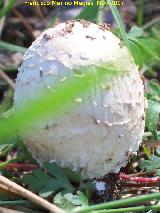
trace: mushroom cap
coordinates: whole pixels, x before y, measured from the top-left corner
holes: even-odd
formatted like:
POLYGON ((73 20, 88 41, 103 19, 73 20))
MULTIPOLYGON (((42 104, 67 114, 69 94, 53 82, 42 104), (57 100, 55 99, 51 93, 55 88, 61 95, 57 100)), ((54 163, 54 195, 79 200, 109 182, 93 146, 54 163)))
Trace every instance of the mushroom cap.
POLYGON ((33 101, 41 95, 41 90, 45 88, 54 89, 55 84, 62 82, 75 75, 75 70, 80 67, 88 67, 103 63, 107 65, 112 65, 116 69, 125 71, 124 76, 114 78, 109 88, 108 81, 94 85, 85 97, 78 97, 72 102, 76 107, 70 107, 60 116, 52 116, 36 124, 30 124, 30 134, 26 134, 22 135, 26 144, 38 162, 42 163, 46 161, 54 161, 63 167, 69 167, 73 170, 80 170, 83 178, 87 178, 102 177, 109 172, 113 172, 117 173, 127 162, 131 154, 137 150, 141 141, 144 130, 144 91, 143 84, 136 66, 133 59, 125 46, 121 46, 121 41, 111 32, 106 25, 98 25, 85 21, 67 21, 69 22, 59 24, 53 28, 44 31, 33 43, 24 56, 17 78, 14 99, 15 110, 21 109, 28 101, 33 101))

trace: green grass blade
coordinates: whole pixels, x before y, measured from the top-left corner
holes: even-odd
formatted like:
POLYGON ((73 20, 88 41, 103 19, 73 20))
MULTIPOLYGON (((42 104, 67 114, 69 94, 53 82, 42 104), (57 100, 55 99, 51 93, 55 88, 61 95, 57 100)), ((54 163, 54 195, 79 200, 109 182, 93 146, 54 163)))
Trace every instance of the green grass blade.
POLYGON ((74 213, 81 213, 92 212, 100 210, 115 208, 121 207, 124 206, 136 204, 156 199, 160 199, 160 192, 158 193, 153 193, 146 195, 139 196, 135 197, 127 198, 114 201, 112 201, 100 204, 89 206, 80 208, 76 208, 71 212, 74 213))
POLYGON ((8 138, 9 136, 13 136, 16 132, 17 128, 21 132, 26 131, 27 127, 31 123, 38 122, 42 119, 46 118, 47 116, 50 117, 50 115, 55 116, 59 115, 62 112, 68 107, 76 107, 76 104, 73 105, 74 101, 77 96, 85 94, 91 87, 100 81, 105 78, 109 85, 112 80, 116 76, 122 76, 127 72, 123 71, 118 71, 113 69, 107 69, 105 64, 104 68, 103 66, 98 67, 90 67, 85 69, 83 73, 85 73, 84 77, 76 77, 70 80, 69 79, 62 83, 54 86, 56 93, 50 90, 42 91, 43 96, 39 99, 32 103, 28 103, 25 108, 19 111, 14 115, 6 119, 0 119, 0 137, 1 139, 0 144, 5 142, 4 138, 8 138))
POLYGON ((139 26, 142 26, 143 25, 144 11, 144 0, 141 0, 139 1, 140 3, 138 11, 137 21, 139 26))
POLYGON ((16 2, 16 0, 9 0, 7 4, 5 5, 4 6, 0 12, 0 17, 6 16, 8 13, 12 8, 15 4, 16 2))
POLYGON ((22 47, 5 42, 1 41, 0 42, 0 49, 8 50, 8 51, 13 52, 17 52, 26 53, 24 52, 28 49, 23 47, 22 47))
POLYGON ((4 206, 11 205, 11 206, 18 205, 35 205, 30 202, 26 200, 9 200, 1 201, 0 199, 0 206, 4 206))
POLYGON ((152 210, 160 210, 160 205, 153 205, 149 206, 140 206, 136 207, 120 208, 116 209, 104 210, 96 211, 96 213, 120 213, 133 212, 137 212, 141 211, 141 212, 152 210))
POLYGON ((117 26, 118 26, 121 33, 122 38, 125 44, 128 49, 129 50, 130 50, 130 46, 127 36, 124 25, 122 21, 118 10, 117 7, 112 5, 112 0, 108 0, 110 8, 112 12, 112 14, 117 24, 117 26))
POLYGON ((104 4, 105 0, 102 0, 101 3, 102 3, 101 7, 100 5, 98 9, 97 20, 97 24, 103 24, 104 16, 104 8, 106 7, 102 6, 104 4))

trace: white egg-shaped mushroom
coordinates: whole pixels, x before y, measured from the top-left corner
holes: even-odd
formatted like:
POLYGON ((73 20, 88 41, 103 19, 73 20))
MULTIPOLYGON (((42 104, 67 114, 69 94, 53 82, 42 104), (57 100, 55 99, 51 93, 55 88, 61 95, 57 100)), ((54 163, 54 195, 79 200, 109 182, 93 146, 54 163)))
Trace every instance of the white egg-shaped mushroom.
POLYGON ((69 167, 74 170, 80 170, 84 178, 102 177, 109 172, 118 172, 122 166, 124 166, 132 153, 137 151, 144 131, 144 88, 136 65, 127 48, 122 45, 121 42, 105 25, 101 26, 85 21, 67 21, 69 22, 59 24, 53 28, 44 31, 33 43, 24 56, 17 79, 14 100, 15 109, 17 110, 23 107, 28 102, 34 101, 41 94, 41 90, 45 88, 54 89, 54 85, 58 82, 62 82, 75 75, 75 70, 79 67, 96 65, 101 63, 110 65, 124 71, 124 75, 109 87, 105 87, 105 81, 103 84, 94 85, 85 98, 79 97, 72 102, 75 107, 71 107, 60 116, 51 116, 35 125, 30 124, 30 134, 22 135, 26 144, 33 155, 40 163, 47 161, 54 161, 63 167, 69 167))

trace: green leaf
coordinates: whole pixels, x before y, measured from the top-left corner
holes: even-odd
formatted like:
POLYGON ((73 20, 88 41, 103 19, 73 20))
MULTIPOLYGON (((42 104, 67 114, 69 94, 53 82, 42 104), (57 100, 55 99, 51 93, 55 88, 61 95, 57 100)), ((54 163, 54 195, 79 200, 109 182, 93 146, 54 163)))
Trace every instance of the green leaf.
POLYGON ((160 85, 155 82, 152 80, 150 80, 148 84, 148 91, 146 95, 147 97, 147 99, 155 101, 160 102, 160 85))
POLYGON ((127 33, 127 37, 130 39, 131 38, 137 38, 142 37, 144 33, 143 29, 136 26, 132 27, 128 34, 127 33))
POLYGON ((34 170, 33 173, 34 174, 28 174, 24 177, 23 181, 29 186, 29 189, 37 193, 42 197, 47 197, 53 194, 60 192, 64 193, 62 194, 73 192, 73 187, 69 181, 63 170, 54 163, 55 164, 51 164, 47 162, 43 165, 44 171, 39 169, 34 170))
POLYGON ((136 64, 140 67, 144 66, 143 65, 143 60, 140 48, 136 45, 133 41, 129 40, 131 50, 133 58, 134 58, 136 64))
POLYGON ((157 125, 160 111, 160 103, 154 101, 148 100, 148 107, 146 117, 146 127, 149 128, 147 129, 153 133, 155 133, 156 129, 157 129, 157 125))
POLYGON ((150 173, 152 172, 156 172, 156 175, 160 176, 160 158, 156 156, 152 156, 147 160, 142 160, 139 165, 141 169, 145 170, 150 173))
MULTIPOLYGON (((141 56, 143 65, 149 66, 159 60, 160 60, 160 43, 159 45, 160 40, 158 40, 151 38, 135 38, 131 37, 133 38, 129 38, 132 45, 132 53, 135 46, 139 49, 139 52, 141 52, 141 56), (131 42, 132 40, 132 44, 131 42), (134 46, 133 44, 134 42, 134 46)), ((134 59, 135 57, 135 55, 137 54, 133 54, 134 59)), ((140 55, 139 53, 136 57, 139 55, 140 55)), ((138 65, 142 66, 139 64, 138 64, 138 65)))
POLYGON ((148 84, 148 92, 144 95, 147 97, 148 101, 148 107, 146 115, 146 127, 147 127, 149 131, 151 131, 155 140, 159 140, 159 138, 157 132, 157 125, 159 117, 160 111, 160 86, 158 84, 151 80, 148 84))
POLYGON ((81 172, 79 171, 73 171, 69 168, 65 168, 63 169, 66 175, 69 179, 71 182, 78 184, 80 184, 80 183, 82 180, 81 176, 81 172))
POLYGON ((12 105, 13 99, 13 91, 9 89, 6 93, 5 99, 4 97, 2 100, 0 106, 0 118, 2 116, 2 112, 3 113, 9 109, 12 105))
POLYGON ((66 209, 71 209, 78 206, 87 206, 88 204, 88 199, 82 192, 78 191, 76 196, 71 193, 67 193, 69 194, 62 195, 62 193, 58 193, 54 198, 54 203, 60 207, 66 209))

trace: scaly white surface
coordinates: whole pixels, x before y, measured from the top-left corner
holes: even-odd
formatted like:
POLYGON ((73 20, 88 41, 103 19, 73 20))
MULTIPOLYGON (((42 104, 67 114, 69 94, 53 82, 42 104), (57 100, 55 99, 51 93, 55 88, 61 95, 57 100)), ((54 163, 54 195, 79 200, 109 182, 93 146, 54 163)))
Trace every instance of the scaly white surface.
POLYGON ((94 86, 86 97, 78 97, 73 101, 73 105, 77 105, 77 107, 70 108, 57 118, 51 116, 37 125, 31 125, 31 131, 30 135, 23 135, 25 141, 30 150, 35 158, 41 163, 54 160, 60 165, 64 167, 69 167, 75 170, 81 170, 82 176, 86 178, 101 177, 110 172, 118 172, 121 167, 125 165, 131 154, 137 150, 141 141, 144 129, 144 92, 143 85, 136 66, 126 47, 121 47, 119 39, 108 30, 101 26, 82 21, 68 21, 70 22, 60 24, 53 28, 47 30, 40 35, 27 51, 24 57, 18 74, 14 99, 15 107, 17 110, 22 107, 29 101, 35 100, 41 93, 41 89, 47 88, 54 89, 54 85, 59 82, 62 82, 75 75, 75 69, 81 66, 88 66, 103 63, 112 65, 120 70, 127 72, 121 79, 115 79, 116 83, 112 85, 110 89, 105 86, 108 82, 94 86))

